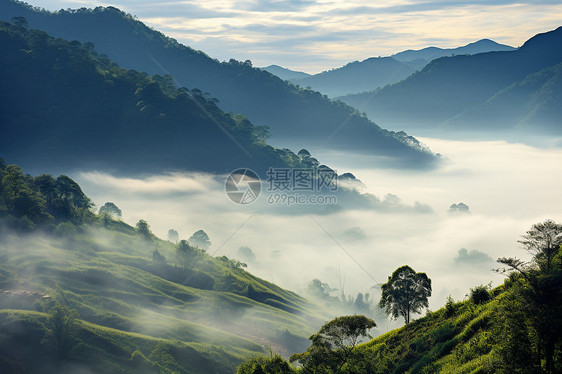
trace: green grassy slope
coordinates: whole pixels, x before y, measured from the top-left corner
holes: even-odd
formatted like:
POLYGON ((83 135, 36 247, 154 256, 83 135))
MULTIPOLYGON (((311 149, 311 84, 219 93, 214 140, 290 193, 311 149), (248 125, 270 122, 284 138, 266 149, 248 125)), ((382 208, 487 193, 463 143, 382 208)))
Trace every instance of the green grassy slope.
POLYGON ((180 265, 176 262, 176 245, 150 234, 144 235, 124 222, 91 212, 89 199, 65 177, 54 179, 25 175, 15 165, 7 166, 0 160, 0 372, 75 372, 82 367, 98 372, 139 372, 134 365, 140 365, 149 372, 212 373, 231 373, 247 355, 266 352, 270 348, 286 355, 306 348, 306 338, 325 317, 318 313, 315 306, 296 294, 247 273, 239 263, 224 257, 214 257, 201 250, 191 249, 196 254, 180 265), (58 361, 50 344, 42 342, 46 335, 45 319, 54 304, 61 304, 78 311, 79 329, 68 359, 58 361), (165 263, 152 260, 156 250, 166 259, 165 263))
POLYGON ((1 245, 0 284, 3 292, 0 296, 1 308, 47 311, 50 303, 55 299, 77 310, 83 320, 121 332, 136 333, 156 338, 201 344, 202 349, 211 349, 214 345, 238 352, 231 361, 236 363, 241 351, 263 352, 267 345, 285 352, 295 349, 286 345, 282 338, 286 330, 305 339, 316 319, 311 304, 295 294, 250 275, 241 269, 228 267, 223 259, 206 256, 185 268, 167 265, 178 273, 180 281, 170 281, 154 274, 159 272, 148 258, 157 242, 159 252, 167 258, 174 258, 175 245, 155 239, 153 244, 133 235, 92 226, 63 238, 41 237, 5 237, 1 245))

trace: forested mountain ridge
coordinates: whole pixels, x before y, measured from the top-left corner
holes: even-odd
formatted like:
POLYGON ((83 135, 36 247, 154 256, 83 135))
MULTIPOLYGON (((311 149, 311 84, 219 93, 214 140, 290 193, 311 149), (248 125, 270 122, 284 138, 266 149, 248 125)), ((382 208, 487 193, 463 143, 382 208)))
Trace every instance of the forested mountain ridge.
POLYGON ((157 238, 146 221, 140 220, 134 228, 107 212, 96 214, 92 202, 72 179, 63 175, 56 177, 44 174, 34 177, 27 174, 17 165, 8 165, 0 158, 0 371, 4 373, 55 373, 84 371, 99 373, 232 373, 242 360, 254 354, 266 352, 265 344, 287 354, 306 348, 306 335, 323 317, 308 300, 244 271, 245 264, 219 255, 215 257, 204 250, 181 241, 177 244, 157 238), (64 326, 56 321, 59 317, 67 321, 64 326))
POLYGON ((375 115, 387 124, 398 127, 405 124, 406 128, 451 130, 500 131, 508 129, 533 131, 538 129, 543 133, 560 134, 561 129, 559 121, 562 109, 560 86, 554 78, 542 91, 532 94, 529 90, 533 75, 545 70, 542 74, 554 74, 554 66, 562 62, 562 27, 552 31, 536 35, 515 51, 491 52, 467 56, 444 57, 434 60, 419 72, 414 74, 403 81, 386 87, 379 91, 346 96, 341 99, 365 111, 370 115, 375 115), (510 92, 511 105, 506 105, 506 100, 500 100, 506 90, 510 92), (526 89, 513 90, 519 86, 526 89))
POLYGON ((267 144, 267 128, 253 126, 244 116, 227 114, 218 108, 214 99, 198 90, 176 89, 169 76, 156 76, 149 78, 147 74, 121 68, 103 56, 98 56, 91 45, 51 38, 43 32, 1 22, 0 27, 0 69, 4 83, 0 87, 0 105, 1 127, 0 148, 5 156, 34 171, 42 169, 61 172, 74 168, 97 168, 132 173, 144 173, 177 170, 195 170, 223 173, 242 167, 250 167, 261 173, 271 167, 299 166, 299 158, 288 150, 275 149, 267 144))
POLYGON ((393 132, 382 129, 354 109, 341 102, 334 102, 314 91, 296 87, 267 72, 252 67, 250 61, 240 62, 235 60, 220 62, 199 51, 187 47, 146 26, 135 18, 112 7, 59 12, 53 13, 39 10, 18 2, 0 0, 0 17, 6 20, 21 16, 27 20, 29 27, 43 30, 56 37, 83 42, 93 42, 97 52, 106 55, 122 67, 152 74, 170 73, 180 85, 192 89, 197 88, 218 98, 220 107, 224 110, 244 114, 253 124, 270 126, 272 139, 289 139, 301 143, 299 147, 313 148, 317 146, 346 149, 352 149, 402 160, 406 167, 427 166, 436 160, 434 155, 426 151, 417 140, 402 132, 393 132))

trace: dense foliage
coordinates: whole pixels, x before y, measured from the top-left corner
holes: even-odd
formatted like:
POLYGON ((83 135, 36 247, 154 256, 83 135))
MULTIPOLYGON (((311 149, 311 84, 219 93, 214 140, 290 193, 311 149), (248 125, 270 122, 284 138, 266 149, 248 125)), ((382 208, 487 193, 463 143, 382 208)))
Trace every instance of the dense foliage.
POLYGON ((56 229, 61 231, 83 223, 91 223, 94 219, 94 215, 91 209, 93 205, 91 201, 82 191, 79 185, 65 175, 55 178, 50 175, 43 174, 35 177, 24 174, 21 168, 16 165, 7 165, 4 160, 0 158, 0 222, 22 230, 30 230, 38 226, 48 228, 52 230, 56 229))
POLYGON ((216 104, 215 99, 197 89, 176 89, 170 76, 155 76, 151 78, 145 73, 123 69, 103 56, 98 56, 91 43, 70 42, 50 37, 42 31, 29 30, 22 26, 1 22, 0 27, 0 67, 3 83, 0 87, 0 129, 2 133, 0 144, 4 156, 35 170, 67 170, 72 167, 99 167, 126 172, 160 172, 164 170, 185 169, 219 172, 228 172, 240 167, 248 167, 264 174, 269 167, 286 167, 299 160, 292 152, 267 146, 268 129, 262 126, 256 127, 243 116, 224 113, 216 104))

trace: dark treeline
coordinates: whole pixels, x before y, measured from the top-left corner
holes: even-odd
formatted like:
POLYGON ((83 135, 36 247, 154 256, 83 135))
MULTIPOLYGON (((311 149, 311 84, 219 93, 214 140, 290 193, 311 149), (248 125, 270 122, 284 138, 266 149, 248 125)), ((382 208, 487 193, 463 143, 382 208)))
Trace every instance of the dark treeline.
POLYGON ((149 76, 145 73, 121 68, 104 56, 97 55, 91 43, 70 42, 53 38, 41 31, 27 29, 24 21, 15 19, 13 24, 2 22, 0 26, 0 45, 2 49, 0 65, 4 82, 0 88, 1 137, 0 144, 4 157, 8 157, 24 167, 39 170, 66 170, 70 168, 101 167, 107 170, 118 170, 130 173, 185 169, 218 172, 229 172, 244 165, 263 173, 270 167, 300 166, 299 158, 288 150, 276 149, 266 144, 269 133, 268 127, 252 125, 244 116, 225 113, 216 104, 216 99, 198 89, 176 88, 170 76, 149 76))

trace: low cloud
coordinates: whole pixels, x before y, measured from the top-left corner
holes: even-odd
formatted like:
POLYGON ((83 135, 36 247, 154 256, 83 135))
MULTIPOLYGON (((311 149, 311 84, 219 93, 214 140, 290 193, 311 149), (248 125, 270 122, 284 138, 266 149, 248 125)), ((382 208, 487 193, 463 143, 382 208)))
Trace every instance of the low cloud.
POLYGON ((449 293, 457 300, 462 299, 470 287, 492 281, 495 286, 503 281, 503 277, 490 271, 493 265, 471 266, 484 256, 494 259, 505 256, 525 257, 526 253, 517 245, 517 240, 532 224, 550 218, 560 222, 562 217, 553 201, 561 201, 562 174, 555 172, 562 161, 562 151, 558 149, 539 149, 524 145, 501 142, 460 142, 431 139, 423 139, 431 148, 447 156, 442 165, 435 170, 421 172, 371 168, 364 155, 341 155, 326 150, 317 154, 318 159, 337 170, 350 171, 363 182, 362 191, 378 197, 390 209, 369 209, 359 206, 322 213, 306 211, 282 215, 264 201, 246 205, 238 205, 229 200, 224 191, 224 176, 199 175, 194 181, 191 173, 144 178, 139 181, 88 173, 74 176, 97 206, 112 200, 123 212, 123 219, 132 224, 142 218, 148 221, 154 233, 165 239, 169 229, 176 229, 181 239, 187 239, 193 232, 202 229, 208 234, 212 243, 209 253, 238 259, 240 247, 250 247, 256 258, 255 262, 248 261, 248 270, 258 276, 300 293, 304 291, 308 283, 316 278, 335 287, 345 282, 345 294, 372 293, 371 286, 383 282, 399 266, 407 264, 416 270, 426 272, 433 282, 434 294, 430 302, 433 309, 440 307, 449 293), (469 202, 472 214, 451 216, 447 211, 452 202, 469 202), (418 199, 433 207, 433 213, 420 214, 416 209, 418 199), (185 193, 174 188, 174 181, 184 185, 185 193), (456 253, 461 248, 466 248, 467 252, 456 253))
POLYGON ((494 263, 494 261, 489 255, 483 252, 476 250, 472 250, 468 251, 467 249, 463 248, 458 251, 457 255, 454 259, 455 264, 463 266, 481 266, 494 263))

